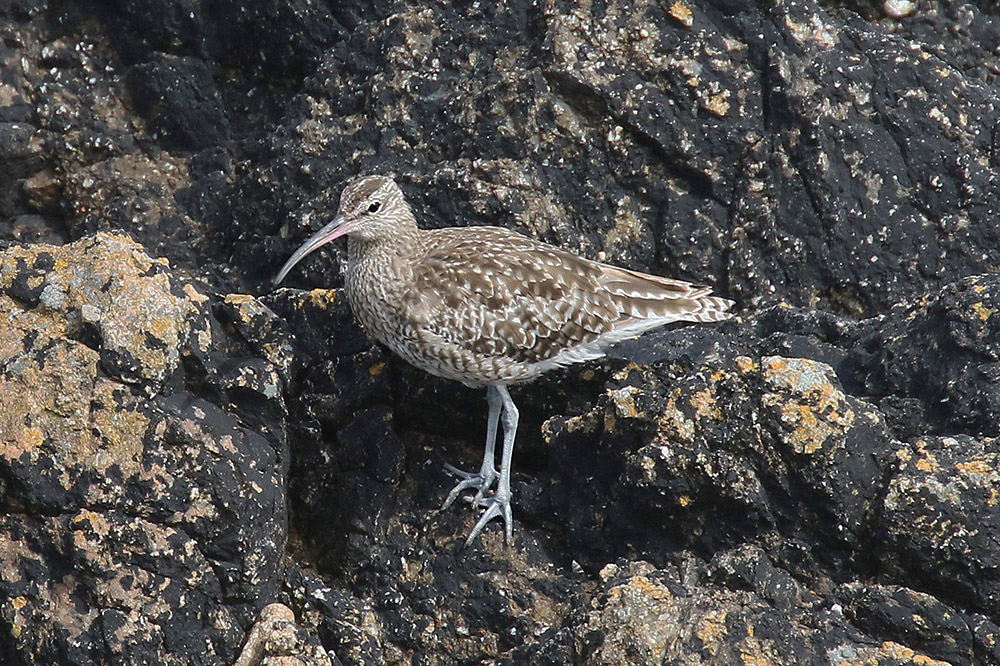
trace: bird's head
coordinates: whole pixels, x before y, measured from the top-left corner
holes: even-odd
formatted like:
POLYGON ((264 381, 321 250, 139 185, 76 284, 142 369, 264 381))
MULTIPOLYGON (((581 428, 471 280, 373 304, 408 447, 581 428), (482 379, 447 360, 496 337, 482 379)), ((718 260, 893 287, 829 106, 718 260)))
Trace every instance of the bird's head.
POLYGON ((415 226, 414 218, 401 190, 391 177, 383 176, 366 176, 353 179, 342 192, 337 216, 302 244, 287 261, 274 280, 275 285, 280 283, 297 263, 313 251, 339 237, 346 235, 366 241, 376 241, 394 236, 402 226, 415 226))

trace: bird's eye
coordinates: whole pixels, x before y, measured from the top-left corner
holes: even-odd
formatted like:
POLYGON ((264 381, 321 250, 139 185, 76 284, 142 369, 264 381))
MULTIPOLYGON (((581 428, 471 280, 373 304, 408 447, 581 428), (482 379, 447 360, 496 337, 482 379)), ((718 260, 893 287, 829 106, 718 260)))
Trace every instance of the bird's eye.
POLYGON ((368 208, 368 212, 373 214, 378 212, 381 206, 381 203, 376 201, 371 204, 368 208))

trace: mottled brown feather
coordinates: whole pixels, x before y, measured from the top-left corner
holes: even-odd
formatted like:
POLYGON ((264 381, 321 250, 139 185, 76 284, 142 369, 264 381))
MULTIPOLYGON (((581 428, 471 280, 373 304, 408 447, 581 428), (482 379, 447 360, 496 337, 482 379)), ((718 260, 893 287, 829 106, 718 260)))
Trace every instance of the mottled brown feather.
POLYGON ((505 385, 530 380, 552 368, 601 356, 606 346, 674 321, 714 322, 729 317, 730 301, 710 295, 709 288, 597 263, 501 228, 477 227, 420 231, 399 187, 388 177, 374 176, 353 180, 343 192, 338 216, 299 247, 278 273, 279 282, 298 261, 322 245, 346 234, 349 241, 345 291, 356 317, 372 336, 413 365, 439 376, 456 379, 470 385, 486 385, 490 413, 483 464, 478 474, 447 468, 461 479, 445 500, 445 508, 467 490, 476 490, 472 503, 485 509, 466 541, 468 545, 492 518, 503 517, 508 542, 512 533, 510 473, 518 413, 505 385), (503 421, 503 450, 498 474, 494 449, 497 425, 503 421), (495 483, 495 494, 486 496, 495 483))
POLYGON ((715 321, 727 318, 731 301, 710 296, 710 288, 637 272, 592 261, 500 227, 475 227, 420 230, 398 188, 389 179, 374 177, 351 183, 342 197, 341 214, 359 222, 349 237, 346 294, 358 319, 377 339, 411 363, 427 371, 472 385, 529 381, 551 368, 599 356, 605 346, 672 321, 715 321), (376 214, 369 214, 370 199, 383 202, 376 214))
POLYGON ((403 298, 418 320, 415 324, 433 331, 461 351, 497 357, 517 363, 535 363, 550 357, 565 347, 595 339, 612 326, 619 313, 610 296, 599 290, 600 271, 595 265, 502 228, 480 227, 429 231, 425 235, 425 254, 414 269, 412 287, 403 298))

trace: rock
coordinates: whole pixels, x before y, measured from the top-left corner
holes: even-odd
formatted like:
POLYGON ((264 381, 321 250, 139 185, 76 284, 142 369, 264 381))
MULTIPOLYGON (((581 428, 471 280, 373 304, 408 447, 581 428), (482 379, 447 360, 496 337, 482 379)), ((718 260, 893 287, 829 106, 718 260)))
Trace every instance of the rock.
MULTIPOLYGON (((555 466, 554 512, 565 511, 573 541, 581 547, 598 544, 602 553, 614 543, 633 543, 643 552, 686 547, 714 548, 775 530, 785 538, 800 538, 817 549, 805 557, 834 560, 861 548, 869 529, 867 521, 895 448, 881 414, 869 404, 844 394, 830 366, 803 359, 732 357, 719 359, 721 344, 703 350, 719 360, 663 357, 655 367, 629 365, 612 375, 600 400, 589 413, 549 422, 545 427, 555 466), (710 527, 717 516, 742 515, 740 520, 710 527), (799 533, 822 524, 821 535, 799 533), (574 454, 587 446, 589 456, 574 454)), ((821 569, 819 562, 812 562, 811 574, 821 569)), ((685 355, 697 347, 683 346, 685 355)))
POLYGON ((330 666, 331 661, 314 636, 310 635, 295 623, 294 613, 288 607, 275 602, 265 607, 253 628, 241 653, 234 666, 330 666))
POLYGON ((0 663, 234 663, 265 606, 280 602, 298 617, 290 658, 321 660, 317 640, 333 664, 704 662, 1000 664, 996 579, 997 297, 998 106, 1000 22, 984 3, 817 4, 814 0, 442 3, 432 5, 364 3, 14 0, 0 6, 0 525, 0 663), (271 291, 273 273, 304 237, 329 221, 345 179, 363 172, 394 172, 424 225, 499 224, 623 266, 708 283, 740 304, 742 319, 714 329, 662 331, 621 347, 603 361, 560 371, 515 391, 520 413, 512 548, 492 528, 469 550, 459 548, 476 515, 460 506, 437 513, 450 484, 442 464, 476 465, 486 411, 480 392, 427 377, 370 343, 338 292, 341 251, 332 246, 298 266, 286 289, 271 291))
POLYGON ((166 57, 160 60, 135 65, 129 73, 129 87, 132 92, 137 111, 148 119, 150 132, 167 148, 185 151, 226 142, 229 134, 229 123, 214 81, 218 73, 211 70, 204 60, 191 57, 166 57))
POLYGON ((967 598, 988 617, 996 617, 998 577, 994 572, 998 555, 997 524, 997 489, 1000 485, 1000 443, 994 438, 960 437, 925 437, 896 452, 898 470, 887 486, 875 534, 880 537, 876 551, 888 579, 893 580, 904 570, 909 581, 920 583, 946 601, 964 604, 967 598))
POLYGON ((942 434, 952 432, 995 433, 1000 419, 1000 319, 996 309, 1000 299, 1000 279, 992 274, 966 279, 947 285, 923 302, 902 305, 897 315, 886 319, 882 326, 876 327, 861 341, 850 371, 868 393, 880 397, 880 406, 891 419, 895 428, 912 439, 924 434, 942 434))
POLYGON ((231 663, 249 616, 276 592, 286 529, 281 427, 274 421, 268 429, 250 425, 247 396, 281 405, 278 375, 268 362, 237 352, 239 342, 227 338, 211 310, 212 297, 173 275, 165 260, 151 260, 136 243, 121 236, 100 234, 66 245, 7 249, 0 257, 0 478, 0 498, 6 511, 0 525, 0 565, 6 573, 0 587, 9 640, 5 647, 31 663, 100 663, 112 654, 129 661, 176 660, 197 653, 208 663, 231 663), (191 377, 186 368, 196 358, 213 372, 212 380, 191 377), (257 374, 234 389, 230 376, 257 374))
POLYGON ((900 586, 881 586, 852 582, 843 586, 840 591, 846 613, 853 623, 871 634, 889 636, 898 644, 910 646, 929 656, 947 663, 973 663, 977 654, 995 659, 997 652, 995 643, 981 642, 976 626, 985 624, 982 618, 971 617, 952 607, 948 607, 933 596, 900 586))

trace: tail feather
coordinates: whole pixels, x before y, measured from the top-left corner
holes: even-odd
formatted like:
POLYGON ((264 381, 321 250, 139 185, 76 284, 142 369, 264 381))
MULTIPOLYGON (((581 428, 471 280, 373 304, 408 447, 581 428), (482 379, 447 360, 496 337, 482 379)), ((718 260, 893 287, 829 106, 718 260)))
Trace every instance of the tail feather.
POLYGON ((601 319, 597 330, 587 329, 596 334, 583 342, 566 347, 553 356, 535 363, 535 367, 540 374, 553 368, 601 357, 608 346, 638 336, 647 331, 674 322, 689 322, 702 323, 722 321, 730 318, 734 301, 711 295, 711 287, 636 272, 616 267, 599 264, 601 273, 596 277, 602 292, 592 294, 595 298, 604 300, 610 318, 601 319), (615 308, 619 317, 614 318, 615 308))
POLYGON ((632 329, 639 320, 654 320, 660 325, 674 321, 703 322, 721 321, 729 318, 733 301, 712 295, 709 287, 609 266, 602 266, 601 285, 613 299, 624 318, 614 327, 632 329))
POLYGON ((696 299, 711 293, 711 288, 706 286, 694 284, 679 280, 662 277, 607 265, 601 265, 602 271, 599 281, 609 292, 626 297, 653 298, 677 298, 696 299))

